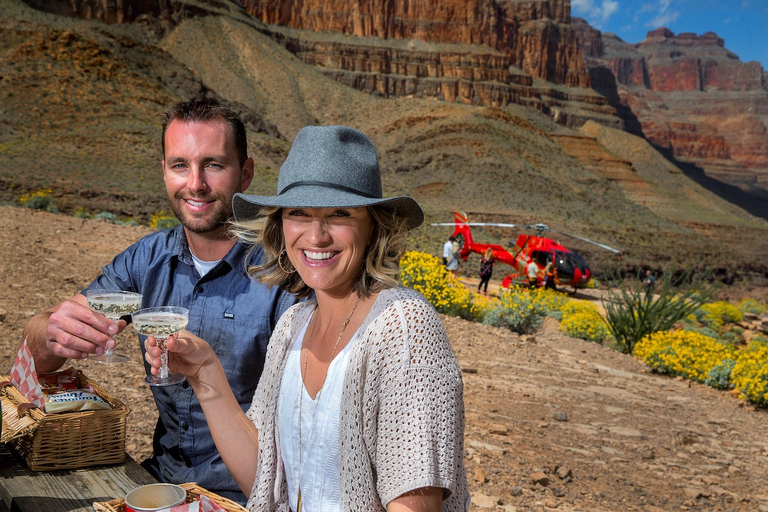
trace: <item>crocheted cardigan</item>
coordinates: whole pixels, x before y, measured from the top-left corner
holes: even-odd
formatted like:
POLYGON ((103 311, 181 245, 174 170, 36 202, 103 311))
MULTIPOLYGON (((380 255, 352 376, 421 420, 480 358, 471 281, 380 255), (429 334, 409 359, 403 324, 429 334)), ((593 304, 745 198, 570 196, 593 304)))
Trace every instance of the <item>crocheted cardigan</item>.
MULTIPOLYGON (((468 509, 469 499, 463 456, 465 422, 461 373, 439 316, 422 295, 408 288, 399 287, 382 291, 361 326, 351 352, 343 387, 339 439, 340 493, 343 511, 384 511, 387 503, 406 492, 423 487, 440 487, 446 489, 442 511, 464 511, 468 509)), ((270 340, 265 367, 248 414, 259 431, 258 470, 247 508, 253 511, 289 511, 287 487, 279 446, 276 417, 281 378, 290 348, 316 305, 312 300, 294 305, 281 318, 270 340)))

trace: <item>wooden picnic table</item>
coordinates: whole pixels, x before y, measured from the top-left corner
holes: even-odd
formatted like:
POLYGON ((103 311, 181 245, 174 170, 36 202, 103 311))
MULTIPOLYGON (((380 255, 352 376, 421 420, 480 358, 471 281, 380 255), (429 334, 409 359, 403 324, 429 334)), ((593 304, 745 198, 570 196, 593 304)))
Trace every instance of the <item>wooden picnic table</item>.
POLYGON ((154 478, 135 461, 127 455, 124 463, 73 470, 47 471, 35 472, 28 469, 22 460, 14 454, 4 445, 0 443, 0 512, 71 512, 94 511, 93 502, 102 502, 123 497, 129 492, 139 486, 157 482, 154 478))

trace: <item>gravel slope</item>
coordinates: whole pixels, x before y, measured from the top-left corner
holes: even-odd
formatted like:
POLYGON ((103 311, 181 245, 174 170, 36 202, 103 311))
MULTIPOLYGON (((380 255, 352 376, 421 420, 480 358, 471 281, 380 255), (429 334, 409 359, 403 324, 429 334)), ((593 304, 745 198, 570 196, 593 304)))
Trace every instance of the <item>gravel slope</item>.
MULTIPOLYGON (((559 333, 557 323, 548 321, 534 337, 521 337, 507 331, 445 317, 445 323, 464 376, 466 412, 466 460, 472 495, 472 510, 654 511, 685 510, 768 512, 768 500, 763 471, 768 465, 768 414, 744 404, 727 393, 696 384, 651 374, 639 361, 596 344, 568 338, 559 333)), ((8 373, 23 326, 31 316, 81 289, 113 254, 150 231, 146 228, 127 227, 0 205, 0 273, 6 292, 0 296, 0 371, 8 373)), ((134 362, 112 368, 82 361, 76 365, 129 405, 127 452, 139 461, 149 453, 156 414, 148 387, 141 382, 143 372, 132 327, 118 345, 134 362)))

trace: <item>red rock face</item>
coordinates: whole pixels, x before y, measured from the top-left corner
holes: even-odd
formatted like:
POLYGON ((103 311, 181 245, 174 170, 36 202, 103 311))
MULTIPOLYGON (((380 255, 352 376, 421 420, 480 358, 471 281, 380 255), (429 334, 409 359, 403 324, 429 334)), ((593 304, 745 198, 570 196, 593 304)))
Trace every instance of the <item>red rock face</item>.
MULTIPOLYGON (((237 0, 254 17, 268 24, 278 40, 304 61, 315 66, 327 75, 350 86, 387 97, 412 96, 499 107, 514 103, 529 106, 568 126, 579 126, 591 118, 620 129, 622 122, 606 99, 590 90, 590 75, 579 52, 577 32, 571 24, 570 0, 286 0, 237 0), (279 33, 276 26, 298 29, 291 35, 279 33), (546 83, 573 88, 556 90, 546 83), (323 38, 319 42, 316 34, 331 35, 323 38)), ((171 22, 183 17, 205 14, 205 5, 218 6, 219 0, 202 0, 194 3, 183 0, 27 0, 36 7, 53 12, 112 22, 130 22, 145 14, 171 22)))
POLYGON ((768 183, 768 93, 765 87, 764 71, 758 62, 742 63, 737 56, 725 48, 723 40, 711 32, 699 36, 688 33, 676 35, 664 28, 649 32, 644 42, 631 45, 610 34, 600 34, 581 20, 574 20, 580 46, 595 87, 612 100, 630 126, 629 118, 634 117, 634 130, 659 147, 669 150, 675 157, 700 166, 712 176, 734 183, 768 183))
POLYGON ((402 0, 379 0, 364 2, 353 0, 286 0, 242 0, 243 5, 250 14, 266 23, 316 32, 330 32, 361 37, 375 37, 385 39, 411 39, 440 44, 473 44, 486 46, 509 56, 511 63, 536 78, 574 87, 589 87, 589 77, 578 50, 576 35, 570 25, 570 0, 499 1, 495 0, 453 1, 416 0, 407 2, 402 0))
POLYGON ((577 33, 570 24, 570 0, 552 0, 504 1, 500 0, 450 1, 419 0, 407 2, 400 0, 378 0, 371 2, 347 0, 286 0, 241 0, 250 14, 266 23, 310 32, 286 37, 286 43, 296 55, 335 79, 350 86, 386 97, 405 96, 425 97, 471 104, 503 107, 513 102, 532 107, 557 119, 560 123, 577 126, 593 117, 620 128, 622 123, 605 99, 591 93, 561 91, 553 96, 551 88, 534 84, 535 79, 575 88, 590 88, 590 77, 578 50, 577 33), (359 37, 319 42, 310 33, 332 33, 359 37), (410 40, 407 46, 392 41, 410 40), (427 45, 413 44, 414 39, 427 45))

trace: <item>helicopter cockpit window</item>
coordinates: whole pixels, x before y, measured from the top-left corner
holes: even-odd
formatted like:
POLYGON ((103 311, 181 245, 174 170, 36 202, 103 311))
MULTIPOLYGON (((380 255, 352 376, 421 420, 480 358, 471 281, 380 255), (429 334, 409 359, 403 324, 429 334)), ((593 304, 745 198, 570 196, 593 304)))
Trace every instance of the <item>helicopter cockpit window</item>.
POLYGON ((548 262, 552 260, 552 254, 548 252, 540 251, 532 251, 532 259, 541 267, 545 266, 548 262))
POLYGON ((575 270, 579 270, 583 274, 584 270, 588 268, 586 261, 579 254, 571 252, 567 253, 559 252, 559 251, 555 253, 556 265, 559 273, 573 276, 575 270))

